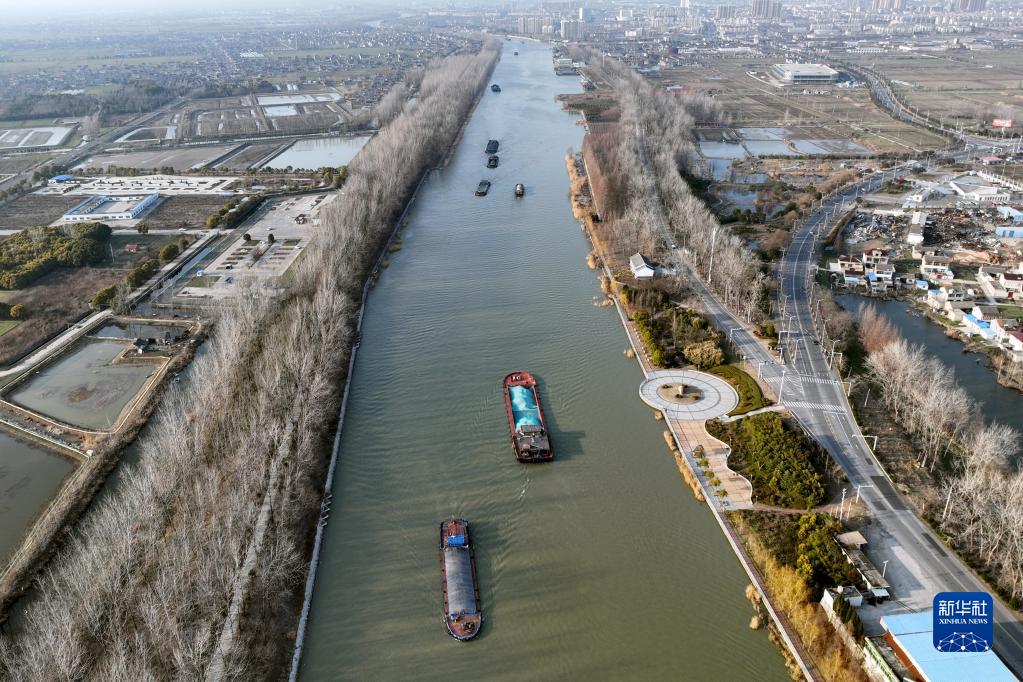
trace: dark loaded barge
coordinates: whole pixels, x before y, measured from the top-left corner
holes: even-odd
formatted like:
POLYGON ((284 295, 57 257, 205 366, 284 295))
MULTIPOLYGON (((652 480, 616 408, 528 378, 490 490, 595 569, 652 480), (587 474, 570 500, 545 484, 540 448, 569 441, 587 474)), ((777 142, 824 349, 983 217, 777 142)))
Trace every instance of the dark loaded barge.
POLYGON ((466 641, 477 636, 482 625, 482 617, 473 546, 470 539, 468 522, 463 519, 453 518, 442 523, 440 527, 440 555, 444 596, 444 612, 446 626, 450 635, 461 641, 466 641))
POLYGON ((498 151, 499 147, 499 141, 495 139, 490 139, 487 144, 485 149, 485 153, 490 154, 494 154, 498 151))
POLYGON ((506 400, 506 406, 513 448, 517 459, 521 462, 527 463, 551 461, 554 457, 549 440, 549 436, 539 397, 536 379, 529 372, 515 372, 506 376, 503 383, 506 400))

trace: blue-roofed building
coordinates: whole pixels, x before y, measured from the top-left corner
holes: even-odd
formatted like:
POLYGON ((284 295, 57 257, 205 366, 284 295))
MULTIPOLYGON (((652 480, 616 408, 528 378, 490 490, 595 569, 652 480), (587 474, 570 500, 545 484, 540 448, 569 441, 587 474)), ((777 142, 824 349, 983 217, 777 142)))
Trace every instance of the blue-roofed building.
POLYGON ((990 340, 994 337, 991 328, 990 322, 979 318, 970 312, 963 315, 962 324, 965 328, 968 334, 980 336, 983 340, 990 340))
POLYGON ((51 177, 48 181, 48 185, 53 185, 62 184, 74 179, 74 176, 69 174, 62 174, 51 177))
POLYGON ((1002 238, 1023 238, 1023 226, 1014 223, 1010 225, 995 226, 995 235, 1002 238))
POLYGON ((997 210, 1003 220, 1010 220, 1016 224, 1023 224, 1023 212, 1015 208, 1008 206, 998 206, 997 210))
POLYGON ((885 639, 903 664, 908 668, 911 676, 926 682, 961 682, 965 680, 983 680, 987 682, 1010 682, 1017 679, 993 651, 961 651, 945 652, 936 650, 933 643, 933 617, 931 609, 924 612, 883 616, 880 622, 885 631, 885 639))

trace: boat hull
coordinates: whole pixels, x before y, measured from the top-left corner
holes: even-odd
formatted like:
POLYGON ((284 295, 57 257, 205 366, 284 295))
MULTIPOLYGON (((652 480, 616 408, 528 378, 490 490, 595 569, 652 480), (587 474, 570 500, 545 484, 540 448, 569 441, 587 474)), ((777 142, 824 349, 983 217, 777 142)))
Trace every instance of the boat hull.
POLYGON ((469 532, 469 523, 463 519, 453 518, 440 524, 440 559, 444 600, 444 618, 447 631, 454 638, 460 641, 468 641, 479 635, 483 618, 481 610, 474 551, 469 532))
POLYGON ((520 371, 508 374, 504 379, 503 385, 512 446, 517 460, 524 463, 536 463, 553 461, 554 453, 549 441, 549 436, 535 377, 528 372, 520 371), (512 393, 513 386, 526 390, 532 399, 533 405, 528 407, 529 415, 536 424, 530 424, 528 434, 519 423, 521 415, 517 416, 512 393))

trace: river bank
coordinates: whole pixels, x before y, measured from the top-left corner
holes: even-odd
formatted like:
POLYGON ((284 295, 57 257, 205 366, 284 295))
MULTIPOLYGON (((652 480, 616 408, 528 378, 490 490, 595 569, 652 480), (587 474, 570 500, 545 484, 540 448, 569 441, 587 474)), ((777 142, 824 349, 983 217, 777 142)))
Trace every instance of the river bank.
POLYGON ((50 572, 47 590, 30 604, 24 627, 0 652, 0 673, 18 670, 19 676, 42 679, 64 676, 69 661, 87 660, 91 676, 117 677, 116 670, 134 670, 134 677, 216 677, 223 674, 265 679, 286 668, 302 591, 302 576, 319 509, 320 486, 336 421, 359 295, 368 269, 425 168, 436 165, 497 55, 485 46, 480 54, 452 56, 424 76, 432 91, 373 139, 353 164, 343 193, 348 200, 323 221, 320 239, 309 246, 286 294, 272 299, 253 297, 254 303, 222 317, 209 351, 196 364, 204 379, 189 392, 175 391, 173 403, 139 447, 139 463, 83 524, 88 535, 77 535, 50 572), (209 646, 192 647, 189 632, 210 633, 209 646), (396 169, 392 161, 400 150, 408 162, 396 169), (190 595, 188 600, 174 599, 170 593, 190 595))
MULTIPOLYGON (((775 608, 764 577, 747 552, 746 544, 727 516, 719 511, 717 505, 710 501, 718 492, 705 484, 694 462, 689 461, 698 454, 686 451, 680 444, 687 441, 678 432, 670 419, 664 419, 669 429, 664 436, 683 480, 699 502, 706 502, 740 564, 746 572, 770 619, 769 626, 772 641, 776 643, 786 659, 786 667, 794 678, 818 679, 818 673, 784 614, 775 608)), ((653 367, 644 365, 645 349, 637 341, 639 333, 618 300, 615 278, 608 264, 613 262, 607 239, 601 236, 590 214, 585 211, 585 205, 578 203, 576 194, 571 197, 574 215, 578 218, 593 248, 602 272, 602 285, 606 286, 608 298, 613 302, 621 323, 629 338, 632 354, 645 376, 649 377, 653 367)), ((581 190, 586 179, 578 173, 577 164, 566 163, 572 187, 581 190)))

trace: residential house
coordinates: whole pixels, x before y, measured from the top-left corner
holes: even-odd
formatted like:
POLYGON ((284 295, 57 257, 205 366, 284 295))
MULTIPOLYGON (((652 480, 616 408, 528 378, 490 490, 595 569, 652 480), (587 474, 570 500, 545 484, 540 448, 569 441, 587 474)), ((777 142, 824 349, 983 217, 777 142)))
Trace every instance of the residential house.
POLYGON ((879 265, 887 265, 889 261, 889 257, 882 249, 874 248, 864 252, 862 256, 862 262, 865 267, 873 267, 879 265))
POLYGON ((640 253, 635 253, 630 258, 630 269, 633 275, 637 280, 642 279, 650 279, 654 277, 656 272, 656 266, 640 253))
POLYGON ((998 266, 982 266, 978 268, 977 279, 978 284, 985 295, 990 298, 996 300, 1008 298, 1008 293, 1000 282, 1001 275, 1007 272, 1007 268, 998 266))
POLYGON ((883 291, 893 287, 894 283, 893 281, 895 270, 893 266, 886 264, 878 265, 866 271, 867 277, 872 291, 883 291))
POLYGON ((1012 330, 1007 333, 1005 340, 1006 345, 1015 353, 1019 354, 1023 354, 1023 332, 1016 330, 1012 330))
POLYGON ((993 338, 1000 342, 1005 342, 1010 332, 1018 329, 1019 325, 1019 320, 1013 319, 998 318, 991 321, 991 327, 993 338))
POLYGON ((999 275, 998 281, 1000 285, 1007 293, 1007 297, 1012 298, 1020 298, 1023 293, 1023 274, 1011 272, 1004 272, 999 275))
POLYGON ((991 340, 993 336, 990 322, 978 318, 972 313, 965 313, 962 318, 962 325, 966 333, 972 336, 976 335, 985 340, 991 340))
POLYGON ((919 245, 923 243, 924 239, 924 231, 929 215, 925 212, 919 211, 915 211, 912 215, 909 229, 906 238, 906 242, 911 245, 919 245))
POLYGON ((921 260, 920 272, 927 278, 936 281, 954 278, 954 274, 951 269, 952 259, 948 257, 931 253, 925 253, 921 260))
POLYGON ((985 305, 975 305, 971 311, 972 315, 981 320, 991 321, 1000 317, 1001 313, 999 308, 995 306, 985 305))

